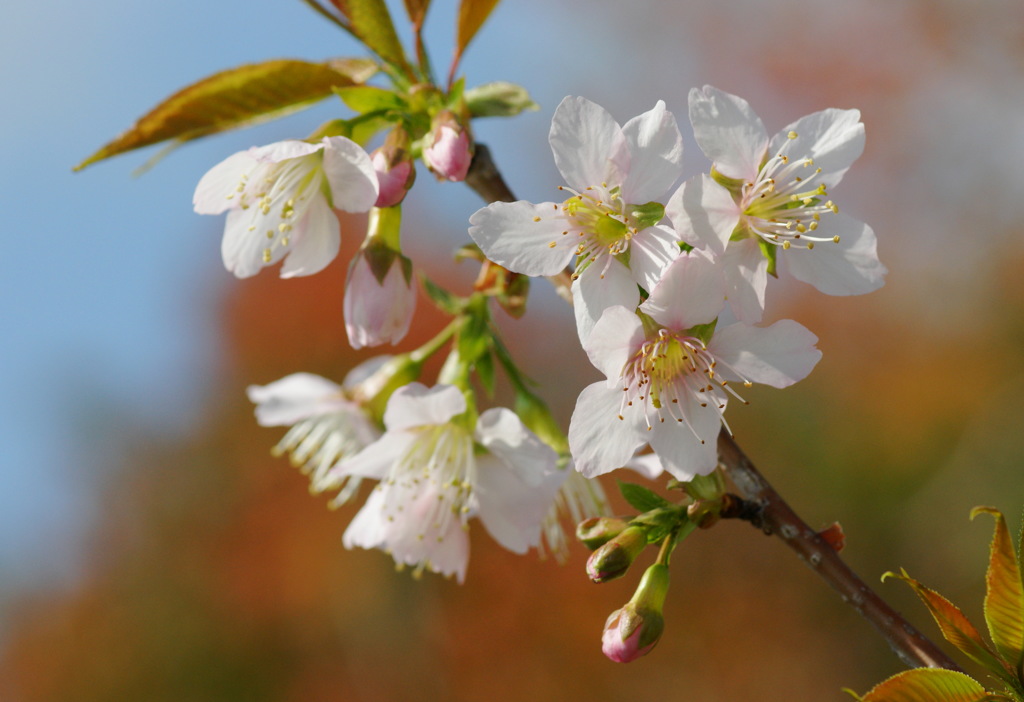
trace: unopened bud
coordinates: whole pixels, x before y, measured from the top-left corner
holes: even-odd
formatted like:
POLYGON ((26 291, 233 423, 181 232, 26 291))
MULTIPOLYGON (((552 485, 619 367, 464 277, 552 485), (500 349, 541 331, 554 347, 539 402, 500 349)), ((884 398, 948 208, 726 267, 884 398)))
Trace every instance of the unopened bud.
POLYGON ((580 522, 576 528, 576 536, 578 540, 591 550, 596 549, 621 533, 628 527, 628 521, 612 517, 593 517, 580 522))
POLYGON ((379 194, 375 206, 380 208, 385 207, 392 207, 401 203, 407 193, 411 188, 415 180, 416 173, 409 149, 409 138, 405 130, 398 128, 389 133, 385 143, 371 154, 371 160, 379 182, 379 194))
POLYGON ((429 169, 441 179, 457 182, 464 180, 468 171, 472 157, 472 145, 468 132, 451 111, 444 110, 435 116, 423 153, 423 158, 429 169))
POLYGON ((612 614, 606 622, 602 638, 602 651, 610 659, 616 662, 630 662, 650 652, 658 642, 664 627, 663 608, 669 584, 668 566, 656 563, 648 568, 631 600, 624 606, 612 614))
POLYGON ((647 538, 645 528, 638 526, 630 526, 593 552, 587 562, 586 566, 587 574, 593 582, 600 583, 620 577, 628 570, 632 563, 647 545, 647 538))

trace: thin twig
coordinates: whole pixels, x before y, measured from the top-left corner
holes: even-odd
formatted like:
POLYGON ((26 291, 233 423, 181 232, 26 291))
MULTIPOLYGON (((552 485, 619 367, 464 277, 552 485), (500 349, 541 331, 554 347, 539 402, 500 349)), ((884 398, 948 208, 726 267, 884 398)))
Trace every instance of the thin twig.
MULTIPOLYGON (((761 506, 755 515, 747 509, 751 516, 748 520, 766 533, 778 536, 815 572, 837 591, 845 602, 850 605, 882 635, 899 658, 910 667, 934 667, 960 671, 960 667, 889 605, 851 570, 832 547, 796 514, 754 466, 727 431, 721 431, 718 446, 720 462, 744 499, 761 506)), ((495 165, 488 148, 482 144, 477 144, 474 159, 465 182, 487 202, 512 202, 516 199, 495 165)), ((565 298, 571 282, 570 274, 566 273, 551 278, 565 298)))

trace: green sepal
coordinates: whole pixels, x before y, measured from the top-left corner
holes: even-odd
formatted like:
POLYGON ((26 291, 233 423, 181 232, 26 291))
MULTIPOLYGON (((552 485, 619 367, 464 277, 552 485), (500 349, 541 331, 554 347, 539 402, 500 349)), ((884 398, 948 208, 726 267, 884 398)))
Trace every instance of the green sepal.
POLYGON ((694 326, 685 331, 685 334, 699 339, 704 345, 708 345, 711 341, 717 325, 718 320, 717 316, 714 320, 708 323, 694 326))
POLYGON ((742 179, 734 179, 725 176, 713 167, 710 172, 710 176, 714 181, 728 190, 735 195, 739 193, 742 189, 743 183, 742 179))
POLYGON ((465 86, 465 77, 459 77, 452 85, 445 99, 445 108, 460 114, 462 110, 465 86))
POLYGON ((393 91, 371 85, 357 85, 359 86, 342 87, 333 89, 334 93, 352 110, 361 114, 376 112, 384 110, 396 110, 401 111, 406 109, 407 105, 402 96, 393 91))
POLYGON ((474 364, 474 368, 481 385, 489 398, 493 398, 495 383, 495 367, 492 353, 488 352, 480 355, 476 360, 474 364))
POLYGON ((472 117, 508 117, 515 116, 525 111, 534 111, 539 109, 539 105, 532 100, 524 87, 512 83, 499 81, 483 84, 466 90, 464 96, 467 109, 472 117))
POLYGON ((463 299, 448 291, 434 283, 430 279, 425 276, 421 276, 421 283, 427 295, 435 305, 443 312, 449 315, 457 315, 463 308, 465 303, 463 299))
POLYGON ((463 362, 469 365, 474 365, 481 356, 490 353, 492 345, 492 336, 486 315, 470 313, 466 318, 458 333, 456 347, 463 362))
POLYGON ((659 543, 671 534, 680 530, 689 520, 682 507, 666 503, 666 506, 646 511, 642 514, 635 517, 630 521, 630 525, 641 525, 645 527, 649 544, 659 543))
POLYGON ((649 489, 640 485, 621 481, 617 481, 620 492, 625 500, 633 507, 641 512, 647 512, 661 508, 673 506, 669 502, 649 489))
POLYGON ((758 243, 763 255, 767 259, 768 263, 767 271, 769 275, 777 278, 777 253, 779 247, 766 241, 762 238, 758 237, 758 243))
POLYGON ((628 216, 637 223, 639 229, 644 229, 658 224, 665 217, 665 207, 660 203, 652 201, 647 203, 638 205, 634 204, 628 205, 628 216))

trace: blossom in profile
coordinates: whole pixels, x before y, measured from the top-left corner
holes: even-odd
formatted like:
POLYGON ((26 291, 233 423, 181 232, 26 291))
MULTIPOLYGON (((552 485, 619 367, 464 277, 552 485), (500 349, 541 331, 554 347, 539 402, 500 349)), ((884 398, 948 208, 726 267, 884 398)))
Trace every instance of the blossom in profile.
POLYGON ((864 149, 864 127, 858 110, 827 109, 799 119, 770 138, 763 124, 745 100, 709 86, 689 92, 689 112, 697 143, 714 164, 711 173, 690 178, 671 198, 665 210, 677 231, 689 243, 723 257, 730 304, 737 319, 755 323, 762 318, 767 276, 776 259, 792 276, 830 295, 864 294, 881 287, 886 270, 877 257, 875 232, 867 225, 841 213, 830 193, 864 149))
POLYGON ((630 662, 647 654, 656 646, 664 629, 664 606, 669 584, 668 566, 657 563, 648 568, 631 600, 607 619, 602 637, 602 652, 613 661, 622 663, 630 662))
POLYGON ((316 143, 288 140, 236 153, 212 168, 199 181, 193 199, 195 211, 200 214, 228 213, 222 245, 222 256, 226 268, 239 278, 252 277, 264 267, 284 260, 280 273, 283 278, 315 274, 325 267, 336 257, 340 244, 339 222, 332 208, 353 212, 367 212, 377 200, 379 186, 373 165, 368 154, 355 142, 341 136, 327 137, 316 143))
POLYGON ((264 386, 250 385, 247 391, 250 400, 256 404, 256 417, 260 426, 291 426, 272 452, 276 455, 288 453, 293 464, 310 478, 310 492, 339 491, 333 503, 340 504, 351 498, 358 489, 359 479, 352 480, 331 471, 343 458, 354 455, 379 438, 382 433, 361 404, 351 399, 349 390, 387 358, 383 357, 363 363, 351 372, 342 386, 320 376, 308 373, 295 373, 264 386))
POLYGON ((740 323, 718 328, 716 318, 724 303, 721 272, 708 256, 695 250, 678 258, 637 312, 619 305, 606 310, 583 345, 591 361, 608 379, 589 385, 579 396, 569 427, 569 445, 578 470, 589 478, 628 465, 641 472, 655 466, 637 465, 633 455, 645 444, 649 444, 662 467, 681 482, 712 472, 717 464, 716 441, 729 397, 740 397, 730 384, 764 383, 781 389, 807 376, 821 357, 814 334, 796 322, 784 319, 764 329, 740 323))
POLYGON ((477 516, 491 535, 504 547, 519 554, 540 544, 542 523, 567 472, 556 468, 556 455, 508 409, 496 408, 483 412, 473 425, 468 417, 465 395, 455 386, 441 385, 429 388, 414 382, 393 392, 384 415, 386 430, 382 437, 336 467, 336 474, 380 480, 343 536, 344 546, 386 550, 399 565, 411 566, 418 572, 428 570, 463 580, 469 556, 468 523, 477 516))
POLYGON ((435 117, 428 138, 429 143, 423 148, 423 158, 428 167, 438 178, 460 183, 466 178, 472 159, 472 143, 468 132, 450 111, 443 111, 435 117))
POLYGON ((660 100, 651 110, 620 126, 605 109, 581 97, 566 97, 554 113, 549 138, 555 161, 566 185, 559 189, 571 195, 561 203, 496 202, 476 212, 470 219, 470 235, 489 258, 512 271, 532 276, 557 275, 575 260, 573 295, 579 335, 583 341, 606 308, 614 305, 635 306, 639 301, 638 284, 646 290, 652 289, 664 269, 680 253, 678 234, 661 222, 665 213, 662 203, 682 174, 682 140, 674 117, 660 100))
POLYGON ((344 304, 345 327, 350 344, 353 348, 371 347, 387 343, 394 345, 403 339, 408 331, 416 308, 416 291, 413 278, 411 260, 385 246, 369 246, 360 250, 352 260, 346 281, 344 304))

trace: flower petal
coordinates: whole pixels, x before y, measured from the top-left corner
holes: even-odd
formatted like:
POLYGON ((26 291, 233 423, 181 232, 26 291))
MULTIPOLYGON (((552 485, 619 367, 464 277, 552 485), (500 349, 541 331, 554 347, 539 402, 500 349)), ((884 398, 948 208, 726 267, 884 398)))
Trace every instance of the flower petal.
POLYGON ((335 411, 352 405, 342 396, 342 388, 335 383, 318 375, 307 373, 294 373, 264 386, 250 385, 247 389, 247 394, 250 400, 257 405, 255 412, 258 423, 262 426, 276 426, 289 425, 314 415, 335 411))
POLYGON ((479 517, 490 534, 504 547, 516 553, 523 553, 540 542, 542 524, 562 483, 567 475, 567 470, 555 470, 553 459, 545 473, 532 476, 532 480, 525 480, 523 473, 495 456, 482 456, 477 461, 477 480, 473 491, 479 502, 479 517))
POLYGON ((600 316, 608 308, 619 304, 633 310, 639 301, 639 290, 627 267, 613 257, 608 263, 607 270, 604 270, 604 261, 598 260, 586 268, 572 286, 573 299, 578 335, 582 343, 586 340, 600 316))
POLYGON ((477 421, 476 440, 507 465, 506 470, 512 470, 525 485, 540 486, 548 474, 555 470, 557 456, 551 448, 530 431, 516 414, 507 408, 492 408, 482 413, 477 421))
POLYGON ((252 207, 247 210, 233 210, 228 213, 221 248, 223 262, 227 270, 239 278, 246 278, 255 275, 266 265, 270 265, 279 260, 286 252, 280 247, 271 248, 271 258, 269 262, 265 261, 264 254, 268 240, 262 236, 252 207))
POLYGON ((257 165, 257 161, 245 150, 234 154, 217 164, 203 175, 197 185, 193 198, 194 211, 200 214, 219 214, 236 206, 239 200, 239 185, 244 190, 245 180, 257 165))
POLYGON ((622 131, 626 139, 631 156, 629 173, 622 185, 622 197, 627 203, 642 204, 661 199, 678 180, 682 173, 683 142, 674 115, 665 109, 665 103, 659 100, 653 109, 633 118, 623 126, 622 131))
POLYGON ((408 432, 389 431, 354 455, 344 459, 330 471, 329 477, 358 476, 372 479, 381 480, 388 476, 395 462, 401 458, 418 437, 408 432))
POLYGON ((815 166, 821 168, 822 172, 814 176, 814 182, 824 182, 829 189, 839 182, 844 174, 863 151, 865 143, 865 127, 860 121, 860 111, 855 109, 846 110, 831 108, 804 117, 791 124, 774 136, 769 148, 771 154, 783 153, 793 160, 808 158, 813 159, 815 166), (796 138, 789 139, 790 132, 797 133, 796 138))
POLYGON ((634 236, 630 244, 629 266, 633 279, 649 292, 657 284, 666 268, 679 256, 681 251, 678 244, 680 237, 673 228, 663 225, 657 225, 643 229, 634 236))
POLYGON ((289 253, 280 271, 280 277, 287 278, 311 275, 321 271, 335 259, 340 247, 340 225, 336 216, 324 197, 317 194, 312 200, 292 233, 289 253))
POLYGON ((249 148, 248 152, 252 158, 262 163, 279 163, 286 160, 300 158, 314 153, 325 147, 322 143, 310 143, 299 140, 283 140, 268 145, 249 148))
POLYGON ((713 261, 710 256, 697 249, 680 255, 665 271, 661 280, 644 303, 640 306, 640 310, 654 318, 657 322, 673 330, 684 330, 696 325, 710 322, 717 317, 725 303, 724 280, 720 265, 713 261))
POLYGON ((702 174, 686 181, 673 195, 666 206, 666 213, 682 240, 697 248, 708 248, 716 255, 723 254, 740 217, 740 210, 731 193, 707 175, 702 174))
POLYGON ((562 234, 567 225, 565 218, 560 216, 558 206, 554 203, 533 204, 524 200, 511 203, 497 202, 479 210, 470 217, 469 235, 479 245, 486 256, 511 271, 531 276, 554 275, 564 270, 573 257, 577 243, 572 236, 562 234))
POLYGON ((567 185, 579 191, 606 182, 611 186, 621 185, 629 168, 629 148, 620 126, 604 108, 584 98, 570 96, 563 99, 554 113, 549 138, 556 165, 567 185))
POLYGON ((696 140, 705 155, 714 162, 714 168, 727 177, 751 182, 756 177, 769 142, 766 130, 760 119, 745 100, 710 86, 705 86, 703 90, 695 88, 689 92, 689 114, 696 140))
POLYGON ((717 465, 717 439, 721 426, 721 418, 716 409, 710 406, 704 407, 690 395, 686 395, 681 408, 690 426, 683 422, 667 422, 654 424, 649 436, 650 443, 665 470, 680 481, 688 481, 699 475, 706 475, 712 472, 717 465))
POLYGON ((611 389, 599 382, 590 385, 581 392, 571 419, 568 435, 571 453, 575 461, 576 469, 586 477, 592 477, 606 473, 625 465, 644 442, 644 438, 633 421, 619 419, 618 415, 623 393, 620 389, 611 389))
POLYGON ((729 243, 721 263, 725 276, 727 298, 734 316, 740 321, 750 324, 760 322, 763 316, 768 278, 768 262, 761 250, 758 240, 752 237, 729 243))
POLYGON ((716 330, 708 349, 718 362, 717 370, 721 376, 730 381, 742 381, 747 380, 780 388, 787 387, 806 377, 820 360, 822 353, 815 346, 818 339, 813 333, 795 321, 781 320, 766 328, 737 324, 716 330))
POLYGON ((465 412, 467 407, 465 398, 459 389, 450 385, 439 385, 429 388, 419 383, 415 382, 401 387, 392 394, 388 401, 384 416, 384 424, 389 432, 422 426, 446 424, 451 418, 465 412))
POLYGON ((369 156, 358 144, 344 137, 324 137, 323 170, 331 191, 333 207, 349 212, 364 212, 373 207, 377 199, 379 188, 376 172, 369 156))
POLYGON ((841 214, 824 217, 817 233, 827 235, 836 235, 840 237, 839 243, 821 242, 812 250, 792 248, 779 256, 788 272, 798 279, 815 287, 821 292, 832 295, 853 295, 871 292, 883 286, 887 269, 878 259, 874 232, 870 226, 841 214))
POLYGON ((606 309, 582 345, 593 365, 606 375, 609 387, 619 387, 623 368, 631 356, 638 351, 644 341, 644 334, 640 318, 626 307, 614 306, 606 309))
POLYGON ((626 463, 623 467, 627 469, 635 471, 644 477, 652 480, 657 478, 664 472, 664 468, 656 453, 648 453, 635 456, 626 463))

